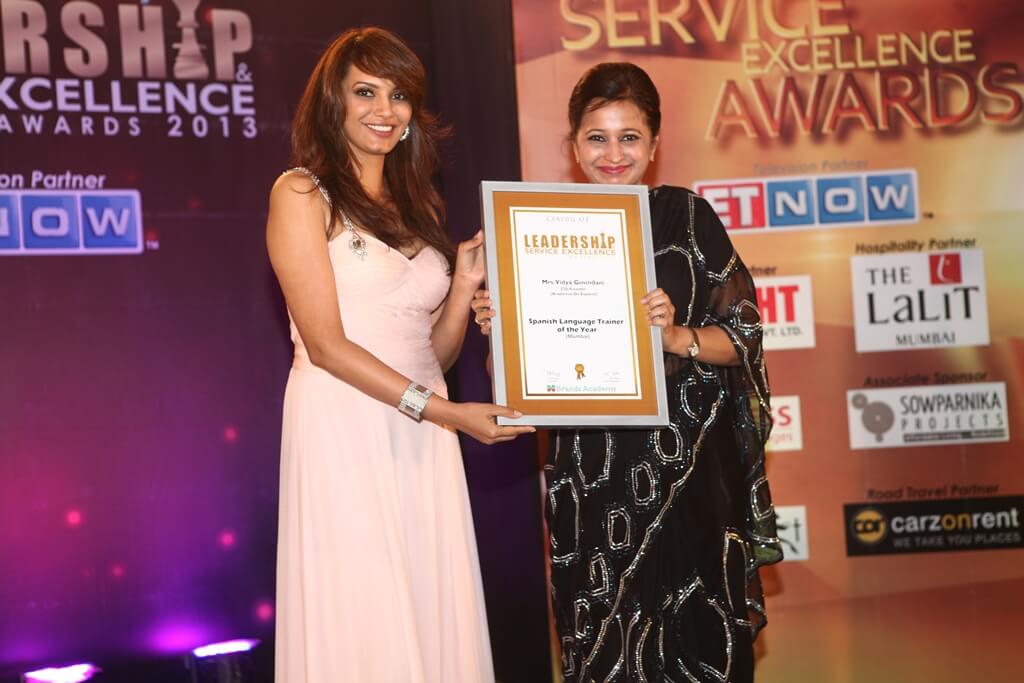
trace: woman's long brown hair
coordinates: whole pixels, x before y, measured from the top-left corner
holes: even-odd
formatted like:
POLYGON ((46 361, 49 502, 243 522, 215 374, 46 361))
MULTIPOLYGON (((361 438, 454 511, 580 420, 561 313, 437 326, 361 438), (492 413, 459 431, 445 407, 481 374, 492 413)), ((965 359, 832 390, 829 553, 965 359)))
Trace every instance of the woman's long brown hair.
POLYGON ((396 250, 419 240, 446 256, 450 271, 454 265, 455 250, 444 228, 444 204, 432 181, 438 162, 437 142, 447 132, 438 125, 436 117, 425 108, 426 84, 425 71, 419 59, 397 36, 381 28, 369 27, 346 31, 327 48, 314 69, 299 103, 292 127, 292 163, 309 169, 318 176, 331 201, 331 220, 326 232, 329 239, 340 229, 342 214, 396 250), (375 201, 367 194, 359 180, 358 170, 343 129, 346 113, 342 83, 351 65, 371 75, 392 81, 408 100, 412 108, 411 135, 387 154, 384 164, 384 182, 394 206, 375 201))

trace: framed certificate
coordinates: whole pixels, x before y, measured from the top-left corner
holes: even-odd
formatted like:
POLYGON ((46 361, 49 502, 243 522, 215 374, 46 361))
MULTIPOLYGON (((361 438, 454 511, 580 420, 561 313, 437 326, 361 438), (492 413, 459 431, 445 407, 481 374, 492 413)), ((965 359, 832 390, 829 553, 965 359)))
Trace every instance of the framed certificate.
POLYGON ((647 323, 642 297, 656 286, 647 187, 641 186, 483 182, 481 187, 489 288, 497 314, 491 324, 494 402, 522 411, 523 417, 515 420, 499 418, 499 423, 563 426, 667 426, 668 417, 660 331, 647 323))

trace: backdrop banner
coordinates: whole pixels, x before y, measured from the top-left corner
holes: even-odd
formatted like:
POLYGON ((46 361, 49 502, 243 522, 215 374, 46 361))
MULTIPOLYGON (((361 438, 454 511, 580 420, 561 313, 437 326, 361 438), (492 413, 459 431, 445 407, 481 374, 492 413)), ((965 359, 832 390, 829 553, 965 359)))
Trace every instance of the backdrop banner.
MULTIPOLYGON (((97 662, 175 656, 214 640, 272 637, 281 406, 291 355, 285 307, 266 257, 264 230, 269 188, 288 162, 291 114, 316 60, 332 37, 351 27, 375 23, 395 32, 421 57, 436 87, 434 13, 450 9, 438 1, 379 0, 370 7, 329 1, 286 3, 275 0, 0 0, 0 452, 0 678, 31 668, 90 658, 97 662)), ((497 668, 505 680, 536 680, 503 671, 547 670, 536 485, 511 482, 509 463, 514 455, 533 472, 533 448, 507 444, 502 458, 480 451, 477 476, 469 469, 497 668), (536 648, 502 634, 534 632, 536 648)), ((486 381, 482 349, 468 369, 486 381)), ((462 195, 476 209, 476 179, 462 195)))
POLYGON ((1012 0, 966 3, 949 0, 681 0, 514 0, 522 176, 533 182, 580 180, 567 145, 566 102, 577 79, 588 67, 603 61, 635 61, 649 72, 662 94, 663 130, 652 183, 687 186, 705 197, 717 211, 758 284, 775 417, 768 467, 788 561, 765 571, 770 626, 759 641, 759 680, 784 682, 1009 680, 1017 674, 1013 625, 1024 606, 1021 440, 1024 429, 1024 310, 1021 306, 1024 203, 1024 82, 1022 78, 1024 7, 1012 0))

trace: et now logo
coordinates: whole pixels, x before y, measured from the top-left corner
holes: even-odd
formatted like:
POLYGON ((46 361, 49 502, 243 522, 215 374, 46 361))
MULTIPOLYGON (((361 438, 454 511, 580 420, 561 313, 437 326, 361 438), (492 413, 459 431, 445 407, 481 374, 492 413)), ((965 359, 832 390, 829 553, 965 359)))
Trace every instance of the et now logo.
POLYGON ((918 181, 916 170, 908 169, 869 173, 698 181, 694 185, 694 190, 709 202, 727 229, 802 229, 818 227, 837 227, 860 226, 877 223, 910 223, 919 221, 918 181))
POLYGON ((140 193, 134 190, 57 191, 25 190, 21 191, 0 191, 0 255, 103 254, 141 253, 143 249, 140 193))

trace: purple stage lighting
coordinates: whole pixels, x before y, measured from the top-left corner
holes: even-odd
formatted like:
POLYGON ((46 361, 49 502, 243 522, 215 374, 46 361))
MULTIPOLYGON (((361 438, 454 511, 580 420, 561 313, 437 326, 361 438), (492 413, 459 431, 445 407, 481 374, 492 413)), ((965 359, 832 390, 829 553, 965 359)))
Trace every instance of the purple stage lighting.
POLYGON ((211 644, 198 647, 193 650, 193 655, 198 658, 203 658, 221 655, 247 652, 253 649, 261 641, 248 639, 234 640, 211 644))
POLYGON ((23 677, 24 683, 81 683, 90 679, 101 670, 90 662, 61 667, 53 667, 25 673, 23 677))

